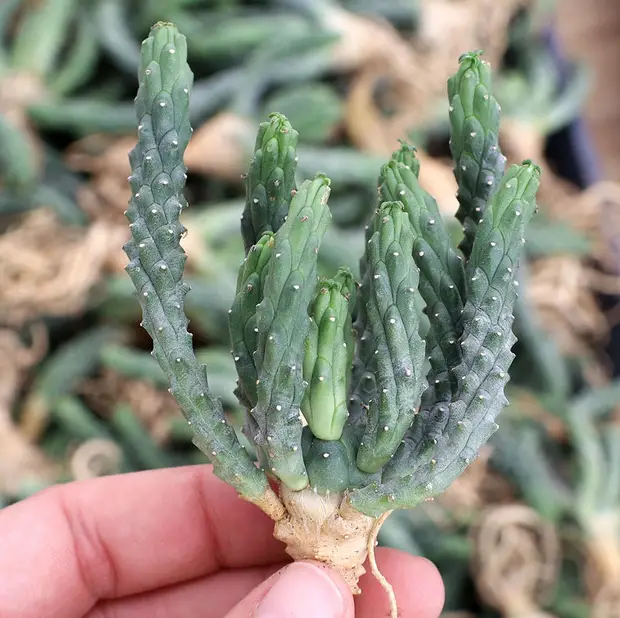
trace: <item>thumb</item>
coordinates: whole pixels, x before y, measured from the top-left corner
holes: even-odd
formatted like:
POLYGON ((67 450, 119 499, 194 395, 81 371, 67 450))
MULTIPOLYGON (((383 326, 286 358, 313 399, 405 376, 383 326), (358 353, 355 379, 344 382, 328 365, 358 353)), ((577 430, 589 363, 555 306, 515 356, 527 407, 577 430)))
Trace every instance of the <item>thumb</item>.
POLYGON ((227 614, 226 618, 317 618, 354 618, 354 603, 349 587, 339 575, 324 565, 313 562, 294 562, 280 570, 252 591, 227 614))

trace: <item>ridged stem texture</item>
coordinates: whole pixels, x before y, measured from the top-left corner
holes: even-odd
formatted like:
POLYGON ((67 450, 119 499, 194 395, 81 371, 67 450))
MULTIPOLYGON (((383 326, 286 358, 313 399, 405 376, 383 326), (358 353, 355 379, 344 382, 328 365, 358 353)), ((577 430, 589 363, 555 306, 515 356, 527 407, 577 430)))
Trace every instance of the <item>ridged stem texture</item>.
POLYGON ((455 343, 460 351, 461 361, 450 370, 451 380, 458 384, 457 394, 449 401, 423 405, 395 456, 383 470, 382 481, 353 492, 351 496, 352 504, 364 513, 376 515, 396 507, 406 508, 445 490, 476 456, 479 449, 497 429, 496 417, 506 404, 504 388, 508 380, 508 370, 514 357, 511 349, 516 339, 512 333, 513 309, 517 293, 516 273, 524 240, 524 230, 536 208, 535 197, 539 186, 540 168, 528 161, 521 165, 514 165, 504 177, 497 192, 488 205, 485 217, 479 224, 466 272, 467 296, 461 320, 461 333, 455 343))
POLYGON ((331 218, 327 203, 330 192, 330 181, 320 174, 313 180, 305 181, 293 198, 286 219, 276 234, 273 254, 265 282, 263 299, 257 308, 257 405, 250 411, 258 427, 252 439, 266 454, 268 469, 291 489, 300 490, 309 484, 301 449, 302 424, 300 407, 307 384, 303 379, 304 343, 310 327, 309 306, 314 297, 317 281, 317 261, 320 244, 331 218))
POLYGON ((296 190, 295 176, 298 158, 296 152, 298 133, 281 113, 272 113, 268 122, 261 123, 256 140, 254 155, 251 161, 246 179, 246 202, 242 217, 241 228, 246 254, 265 232, 277 232, 286 218, 290 205, 292 193, 296 190))
POLYGON ((506 160, 499 149, 500 107, 492 92, 492 71, 489 63, 481 59, 481 52, 470 52, 461 56, 459 70, 448 81, 448 93, 450 104, 451 140, 450 144, 454 166, 454 172, 458 185, 458 197, 459 206, 456 216, 463 226, 464 237, 459 246, 467 258, 472 250, 478 224, 484 216, 487 203, 495 192, 504 173, 506 160))
POLYGON ((126 269, 136 288, 143 315, 142 325, 154 341, 153 353, 170 382, 170 389, 196 434, 195 442, 212 461, 215 473, 249 499, 258 499, 269 491, 267 477, 253 463, 239 442, 232 427, 225 420, 221 402, 210 393, 205 366, 196 360, 183 306, 188 287, 182 279, 186 256, 179 242, 186 231, 178 217, 186 204, 184 193, 186 174, 183 155, 192 131, 187 114, 193 75, 187 63, 186 40, 172 24, 156 24, 142 46, 139 89, 135 104, 138 123, 138 143, 130 153, 132 197, 126 214, 130 222, 131 238, 124 247, 130 261, 126 269))

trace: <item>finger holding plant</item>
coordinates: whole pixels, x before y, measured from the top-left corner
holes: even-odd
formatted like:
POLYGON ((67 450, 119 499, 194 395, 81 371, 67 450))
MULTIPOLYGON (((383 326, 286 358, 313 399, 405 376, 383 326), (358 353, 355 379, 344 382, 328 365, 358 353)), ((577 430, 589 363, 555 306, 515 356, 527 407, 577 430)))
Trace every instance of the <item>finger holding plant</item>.
MULTIPOLYGON (((191 134, 187 113, 192 80, 184 37, 169 23, 157 23, 144 43, 137 100, 138 142, 130 156, 132 196, 127 213, 133 238, 124 247, 130 259, 127 270, 138 292, 145 328, 154 341, 154 355, 169 379, 171 391, 196 433, 195 442, 213 462, 215 473, 276 520, 274 536, 284 541, 292 558, 321 560, 339 571, 355 592, 368 553, 374 566, 374 544, 379 527, 394 508, 411 508, 445 490, 474 458, 497 428, 496 418, 506 402, 504 390, 513 356, 513 310, 524 230, 534 211, 541 169, 528 161, 505 173, 495 167, 493 190, 476 191, 470 176, 456 175, 464 200, 460 212, 473 225, 467 225, 468 248, 463 258, 451 244, 434 199, 419 187, 416 151, 404 144, 380 172, 378 207, 368 227, 359 285, 345 269, 319 282, 316 263, 331 216, 329 209, 330 180, 322 175, 296 184, 296 133, 284 116, 274 113, 260 128, 247 182, 247 199, 242 228, 247 256, 239 272, 236 297, 229 315, 232 350, 239 377, 236 394, 246 409, 246 433, 257 452, 257 467, 225 420, 220 401, 210 393, 205 367, 196 360, 182 303, 188 288, 182 281, 185 254, 180 246, 185 170, 183 155, 191 134)), ((452 124, 452 144, 464 143, 485 170, 487 152, 474 149, 462 131, 470 131, 469 120, 452 124)), ((490 97, 487 112, 476 117, 486 135, 496 135, 498 114, 490 97)), ((459 73, 464 81, 479 57, 464 55, 459 73)), ((463 97, 469 87, 450 87, 451 98, 463 97)))

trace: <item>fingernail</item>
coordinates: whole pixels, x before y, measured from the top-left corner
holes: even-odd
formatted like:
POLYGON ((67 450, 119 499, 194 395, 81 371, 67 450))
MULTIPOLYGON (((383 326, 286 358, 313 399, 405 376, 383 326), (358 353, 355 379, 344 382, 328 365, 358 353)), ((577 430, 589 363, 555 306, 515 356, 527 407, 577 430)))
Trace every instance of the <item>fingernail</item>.
POLYGON ((312 563, 296 562, 286 567, 275 583, 257 607, 254 618, 315 618, 319 616, 323 618, 344 618, 345 604, 343 593, 327 571, 312 563))

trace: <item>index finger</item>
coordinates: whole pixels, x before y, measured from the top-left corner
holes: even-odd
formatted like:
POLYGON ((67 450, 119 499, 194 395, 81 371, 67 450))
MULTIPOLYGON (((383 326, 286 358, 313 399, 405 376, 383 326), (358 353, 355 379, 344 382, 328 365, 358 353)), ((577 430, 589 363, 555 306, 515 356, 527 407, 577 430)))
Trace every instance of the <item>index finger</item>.
POLYGON ((0 615, 34 618, 41 616, 63 616, 67 618, 82 616, 100 599, 130 595, 206 575, 224 568, 260 565, 287 560, 283 545, 273 538, 273 522, 255 506, 240 499, 234 490, 212 475, 211 466, 193 466, 108 477, 54 487, 0 512, 0 615))

